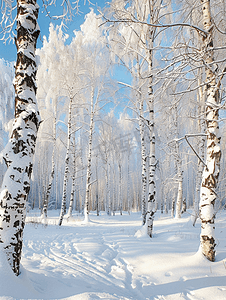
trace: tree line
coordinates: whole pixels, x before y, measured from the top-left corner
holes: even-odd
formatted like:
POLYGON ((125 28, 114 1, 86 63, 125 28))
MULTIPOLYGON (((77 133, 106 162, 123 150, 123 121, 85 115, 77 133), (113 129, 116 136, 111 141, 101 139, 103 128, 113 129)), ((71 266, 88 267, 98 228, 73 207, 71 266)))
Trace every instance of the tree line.
MULTIPOLYGON (((146 1, 113 1, 97 15, 92 10, 86 17, 80 31, 76 31, 70 42, 60 26, 51 25, 48 39, 44 38, 43 47, 35 52, 39 29, 37 24, 38 10, 37 2, 33 0, 32 4, 26 1, 17 1, 17 50, 16 73, 14 81, 15 95, 15 116, 8 142, 2 155, 7 167, 2 181, 0 223, 0 241, 13 271, 18 276, 22 246, 22 239, 25 220, 27 198, 31 208, 39 206, 43 219, 47 218, 49 208, 60 208, 59 226, 65 218, 71 218, 73 209, 83 214, 88 222, 90 210, 106 211, 109 215, 124 211, 141 210, 142 223, 147 229, 147 234, 152 237, 155 211, 161 209, 178 219, 188 206, 193 208, 193 225, 200 217, 201 223, 200 241, 202 252, 209 260, 214 261, 215 255, 214 219, 217 212, 224 204, 224 171, 220 173, 220 161, 224 165, 224 142, 220 147, 220 140, 224 138, 223 112, 225 95, 224 81, 225 69, 225 7, 223 1, 169 1, 154 0, 146 1)), ((8 86, 6 95, 1 98, 4 109, 12 89, 8 86)), ((12 111, 12 104, 10 112, 2 121, 2 125, 6 124, 12 111)), ((4 64, 6 74, 12 74, 10 67, 4 64)), ((10 26, 6 26, 4 33, 10 32, 10 26)), ((71 7, 67 1, 69 14, 71 7)))

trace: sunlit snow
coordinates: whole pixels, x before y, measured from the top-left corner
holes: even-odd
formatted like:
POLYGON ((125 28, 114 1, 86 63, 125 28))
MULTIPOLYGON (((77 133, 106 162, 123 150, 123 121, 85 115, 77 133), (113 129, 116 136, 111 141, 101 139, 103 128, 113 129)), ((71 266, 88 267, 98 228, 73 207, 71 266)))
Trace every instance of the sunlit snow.
POLYGON ((78 300, 109 299, 133 299, 140 300, 151 299, 155 300, 159 299, 176 300, 186 299, 199 300, 203 299, 210 300, 214 299, 221 300, 226 299, 226 211, 220 212, 216 220, 216 235, 218 242, 216 262, 212 263, 206 260, 198 250, 199 242, 200 226, 199 222, 193 228, 189 212, 184 214, 181 219, 177 220, 163 214, 157 213, 154 228, 154 236, 151 240, 142 228, 140 213, 124 214, 110 217, 103 213, 98 218, 93 212, 90 216, 91 222, 85 224, 82 216, 75 213, 69 223, 65 220, 62 227, 57 226, 59 211, 49 211, 49 218, 42 223, 38 211, 31 211, 28 215, 25 230, 22 263, 23 267, 21 274, 17 279, 12 273, 3 255, 0 262, 3 266, 0 281, 0 299, 74 299, 78 300))

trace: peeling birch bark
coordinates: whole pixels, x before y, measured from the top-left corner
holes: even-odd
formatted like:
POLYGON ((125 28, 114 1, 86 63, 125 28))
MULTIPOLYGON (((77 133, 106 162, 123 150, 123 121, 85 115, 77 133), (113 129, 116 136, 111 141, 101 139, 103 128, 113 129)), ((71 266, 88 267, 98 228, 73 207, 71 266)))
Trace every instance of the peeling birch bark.
POLYGON ((206 159, 206 165, 203 172, 200 195, 200 211, 201 227, 200 244, 203 255, 210 261, 215 261, 215 247, 216 245, 214 233, 215 229, 214 219, 215 217, 214 208, 216 197, 216 189, 219 177, 221 152, 220 145, 220 138, 218 134, 218 120, 219 88, 216 82, 216 78, 210 66, 214 61, 212 29, 212 24, 210 6, 210 0, 201 0, 203 16, 203 24, 204 28, 209 34, 203 37, 203 48, 202 46, 203 57, 205 61, 206 83, 205 87, 206 101, 205 105, 207 142, 206 159))
POLYGON ((37 39, 40 31, 37 22, 39 8, 35 0, 17 0, 17 36, 16 40, 17 56, 14 85, 15 91, 15 118, 10 139, 4 151, 3 157, 8 169, 5 174, 1 188, 0 201, 0 243, 2 243, 8 259, 11 268, 16 275, 20 275, 20 263, 22 250, 23 236, 23 230, 25 225, 26 205, 27 196, 30 189, 30 181, 33 165, 33 157, 37 135, 38 128, 40 123, 40 118, 36 102, 36 74, 37 70, 35 52, 37 39))

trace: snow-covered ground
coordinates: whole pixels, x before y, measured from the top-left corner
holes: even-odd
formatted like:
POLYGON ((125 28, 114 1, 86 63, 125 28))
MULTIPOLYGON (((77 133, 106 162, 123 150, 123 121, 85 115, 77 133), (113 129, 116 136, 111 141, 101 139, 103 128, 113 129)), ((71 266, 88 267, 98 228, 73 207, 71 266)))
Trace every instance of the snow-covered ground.
POLYGON ((193 228, 189 213, 184 214, 180 220, 175 220, 167 216, 157 213, 154 225, 154 237, 151 239, 145 235, 141 227, 141 220, 140 213, 125 214, 108 217, 105 213, 98 217, 94 214, 90 214, 91 223, 84 223, 82 217, 74 215, 74 220, 64 222, 62 227, 57 227, 57 212, 53 211, 49 213, 48 225, 34 223, 40 213, 32 211, 28 216, 25 230, 22 263, 22 274, 18 277, 12 275, 5 260, 0 258, 0 267, 1 271, 0 278, 0 299, 74 299, 78 300, 99 299, 134 299, 138 300, 153 299, 165 299, 169 300, 186 299, 196 300, 200 299, 219 300, 226 300, 226 211, 219 212, 216 221, 216 227, 217 249, 216 262, 212 263, 203 258, 198 250, 200 227, 199 221, 193 228))

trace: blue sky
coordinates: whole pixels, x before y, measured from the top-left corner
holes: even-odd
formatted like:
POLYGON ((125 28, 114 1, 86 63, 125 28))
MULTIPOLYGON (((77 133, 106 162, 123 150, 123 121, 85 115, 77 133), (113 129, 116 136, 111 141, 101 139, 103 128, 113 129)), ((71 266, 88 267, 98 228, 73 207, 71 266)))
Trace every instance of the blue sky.
MULTIPOLYGON (((79 15, 75 15, 72 21, 73 22, 68 23, 67 26, 68 27, 67 32, 71 38, 73 36, 73 32, 74 30, 78 30, 80 29, 80 25, 84 22, 84 15, 90 11, 90 7, 94 8, 94 10, 97 14, 97 7, 104 7, 106 2, 105 0, 99 0, 93 1, 91 2, 95 5, 89 5, 88 1, 86 0, 86 5, 84 5, 84 0, 80 0, 80 9, 81 13, 79 15)), ((38 4, 40 5, 39 19, 38 21, 41 31, 40 37, 39 37, 37 45, 37 48, 41 48, 42 44, 43 36, 48 36, 49 30, 49 25, 51 22, 55 24, 57 24, 48 17, 47 17, 45 12, 43 12, 43 8, 41 6, 41 2, 42 1, 38 0, 38 4)), ((11 42, 6 44, 5 45, 3 41, 0 41, 0 58, 4 58, 6 60, 11 61, 15 61, 16 59, 16 48, 15 44, 11 42)), ((14 28, 14 32, 16 33, 15 30, 14 28)))

